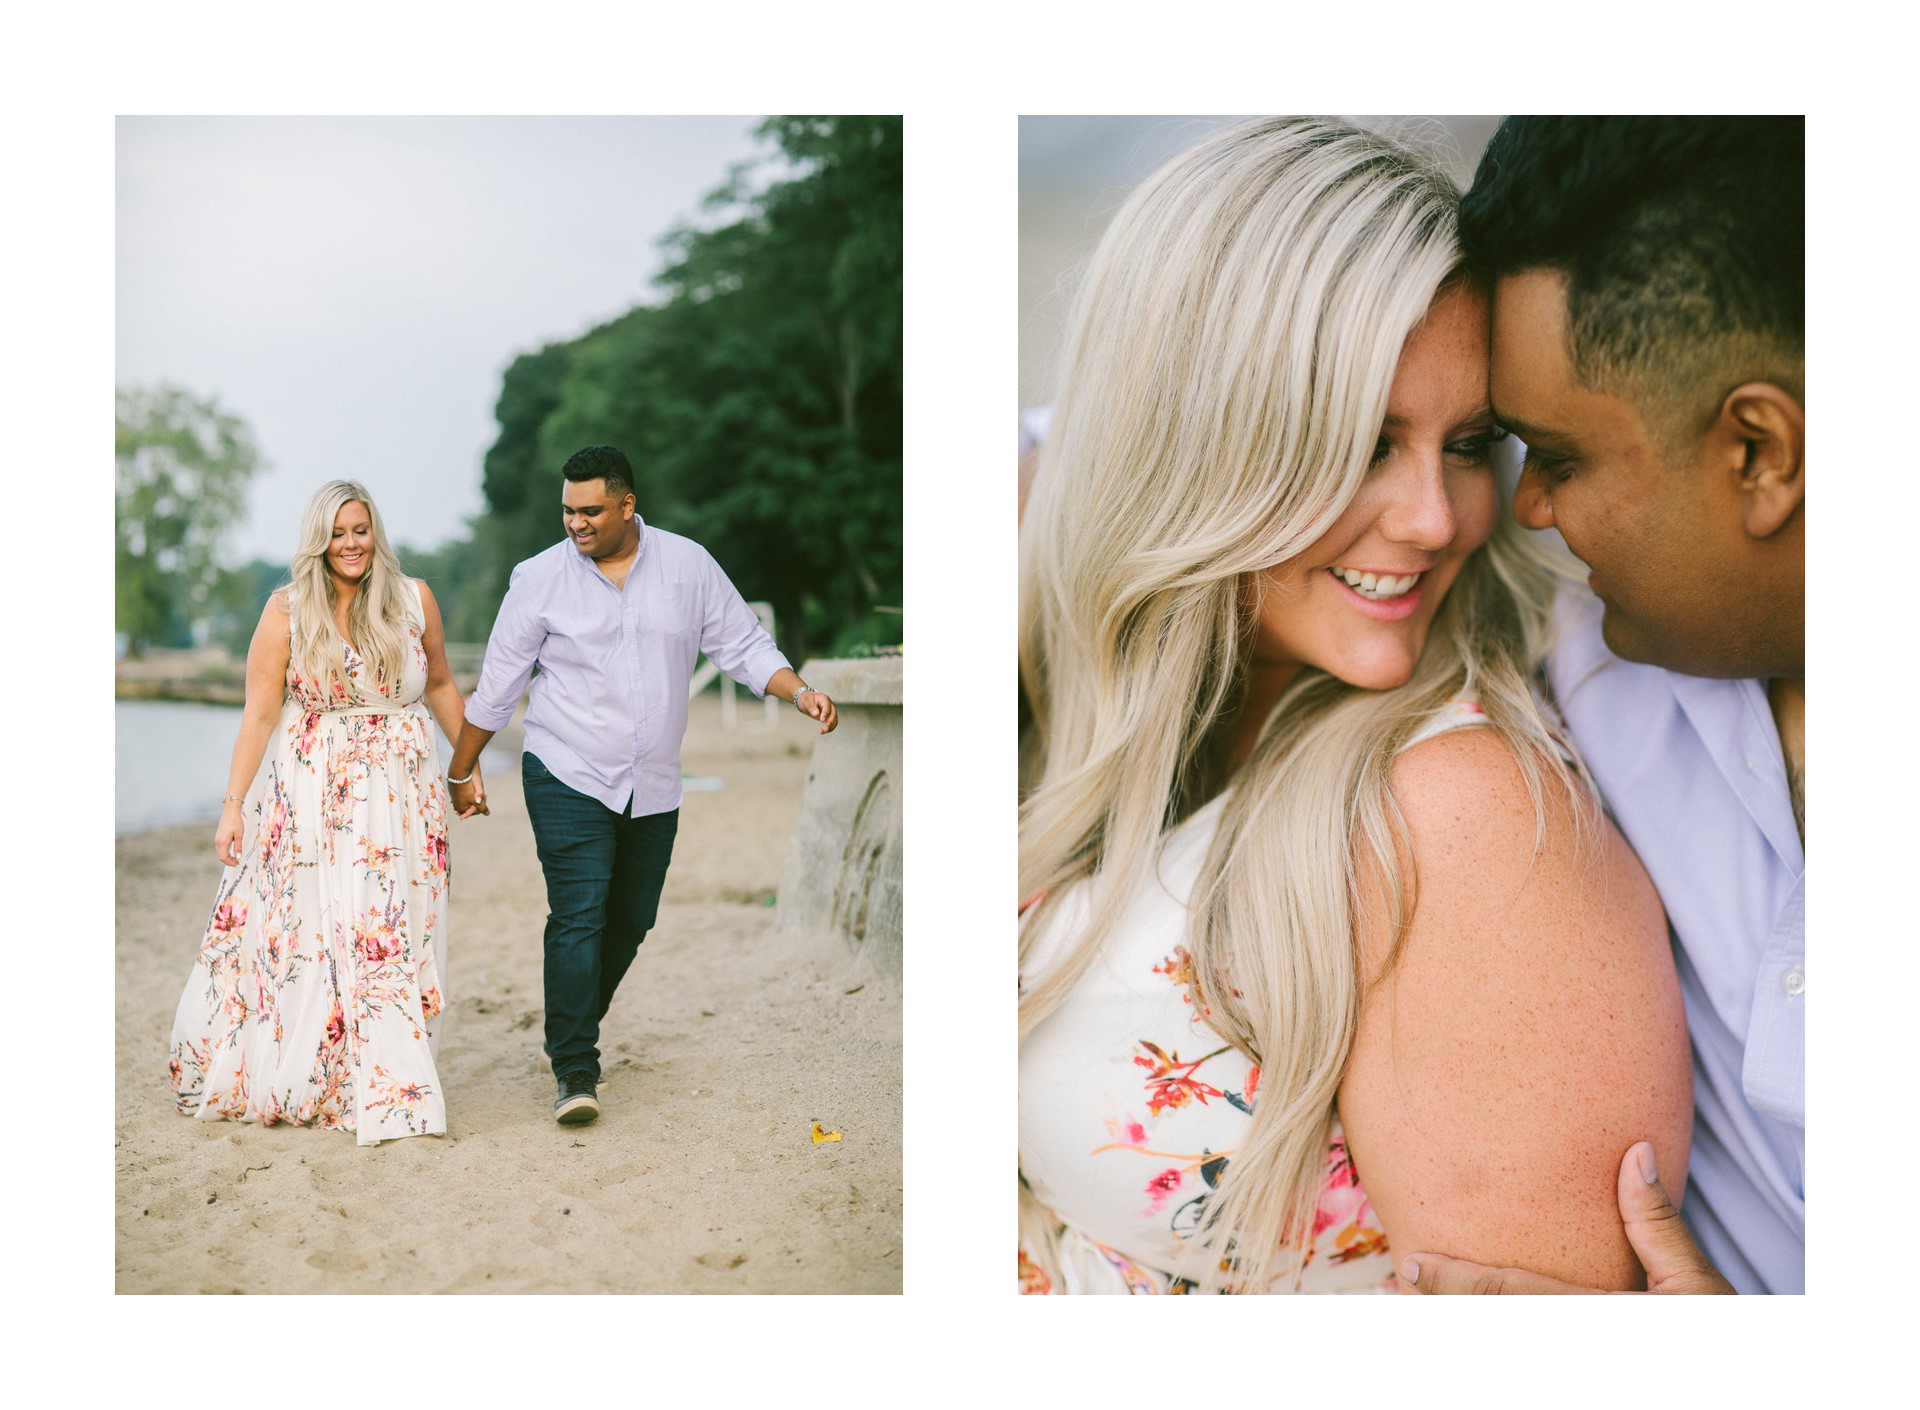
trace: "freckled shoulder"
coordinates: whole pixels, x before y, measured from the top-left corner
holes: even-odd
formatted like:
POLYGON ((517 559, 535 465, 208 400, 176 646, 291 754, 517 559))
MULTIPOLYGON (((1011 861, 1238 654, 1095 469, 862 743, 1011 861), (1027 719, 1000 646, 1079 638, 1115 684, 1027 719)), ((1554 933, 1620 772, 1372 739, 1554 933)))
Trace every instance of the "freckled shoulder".
MULTIPOLYGON (((1437 736, 1403 753, 1393 769, 1393 786, 1412 840, 1411 918, 1396 962, 1367 992, 1338 1105, 1363 1179, 1395 1248, 1446 1253, 1490 1264, 1527 1267, 1590 1286, 1632 1287, 1639 1271, 1620 1229, 1614 1190, 1620 1156, 1636 1139, 1654 1140, 1662 1169, 1685 1166, 1692 1101, 1684 1019, 1659 901, 1633 853, 1603 819, 1583 841, 1579 802, 1550 778, 1538 814, 1506 743, 1492 730, 1469 728, 1437 736)), ((1362 924, 1361 948, 1367 974, 1377 974, 1389 940, 1381 916, 1362 924)))

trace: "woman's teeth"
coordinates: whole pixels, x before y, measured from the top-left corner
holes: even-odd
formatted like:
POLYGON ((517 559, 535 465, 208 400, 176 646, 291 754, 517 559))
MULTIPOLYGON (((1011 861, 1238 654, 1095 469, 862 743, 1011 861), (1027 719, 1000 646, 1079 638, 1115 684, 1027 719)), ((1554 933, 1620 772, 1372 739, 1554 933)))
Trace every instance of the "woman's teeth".
POLYGON ((1416 573, 1403 576, 1381 575, 1335 566, 1329 570, 1362 596, 1372 600, 1388 600, 1405 595, 1419 580, 1422 574, 1416 573))

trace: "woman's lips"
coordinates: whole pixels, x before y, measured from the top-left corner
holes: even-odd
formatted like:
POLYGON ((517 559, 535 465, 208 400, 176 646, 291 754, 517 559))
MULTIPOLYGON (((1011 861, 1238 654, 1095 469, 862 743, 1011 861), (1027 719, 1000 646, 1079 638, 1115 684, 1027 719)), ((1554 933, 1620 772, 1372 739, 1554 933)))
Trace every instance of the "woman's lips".
POLYGON ((1406 620, 1417 611, 1426 591, 1427 579, 1424 575, 1412 588, 1399 597, 1383 600, 1370 599, 1354 589, 1334 570, 1328 568, 1327 575, 1348 604, 1363 615, 1381 622, 1396 622, 1406 620))

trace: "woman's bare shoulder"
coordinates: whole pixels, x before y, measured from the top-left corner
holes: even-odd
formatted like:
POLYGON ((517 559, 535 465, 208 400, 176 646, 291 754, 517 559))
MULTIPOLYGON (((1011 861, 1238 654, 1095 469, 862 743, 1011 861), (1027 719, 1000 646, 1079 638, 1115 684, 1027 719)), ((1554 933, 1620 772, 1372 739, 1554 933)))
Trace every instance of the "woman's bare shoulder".
POLYGON ((290 589, 282 587, 269 595, 250 641, 247 656, 248 679, 247 696, 249 707, 264 710, 277 706, 277 691, 291 656, 291 622, 289 598, 290 589))
POLYGON ((1396 799, 1411 824, 1418 821, 1448 829, 1460 822, 1466 809, 1484 821, 1497 809, 1496 823, 1521 824, 1531 833, 1535 827, 1535 813, 1527 796, 1519 764, 1505 739, 1491 727, 1470 726, 1446 730, 1402 751, 1393 762, 1392 783, 1396 799))
POLYGON ((1519 762, 1503 737, 1488 727, 1445 732, 1401 753, 1392 769, 1392 787, 1408 829, 1412 926, 1396 963, 1424 982, 1467 986, 1456 964, 1464 958, 1516 979, 1544 979, 1543 966, 1600 964, 1628 953, 1644 953, 1655 968, 1671 969, 1663 909, 1645 870, 1613 826, 1559 771, 1543 761, 1537 769, 1538 793, 1530 792, 1519 762))
POLYGON ((1384 961, 1394 939, 1377 907, 1364 916, 1359 940, 1368 987, 1340 1107, 1361 1174, 1393 1242, 1493 1263, 1541 1269, 1573 1281, 1624 1287, 1637 1269, 1619 1228, 1614 1191, 1620 1156, 1636 1139, 1653 1139, 1660 1161, 1684 1168, 1692 1103, 1684 1020, 1660 903, 1643 869, 1612 826, 1548 772, 1537 807, 1510 747, 1496 731, 1474 727, 1441 734, 1402 753, 1392 771, 1394 794, 1407 825, 1410 916, 1391 966, 1384 961))
POLYGON ((270 594, 263 608, 255 634, 265 633, 269 639, 278 642, 289 642, 291 635, 291 587, 281 587, 270 594))

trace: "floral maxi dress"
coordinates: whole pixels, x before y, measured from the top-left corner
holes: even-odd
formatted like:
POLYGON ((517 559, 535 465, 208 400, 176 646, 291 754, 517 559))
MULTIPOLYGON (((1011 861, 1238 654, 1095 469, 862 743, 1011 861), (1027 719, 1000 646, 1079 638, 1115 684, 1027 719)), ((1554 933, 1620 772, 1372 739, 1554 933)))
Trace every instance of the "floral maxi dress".
MULTIPOLYGON (((1127 909, 1102 951, 1060 1002, 1020 1043, 1020 1175, 1056 1232, 1055 1267, 1023 1245, 1018 1253, 1021 1293, 1185 1294, 1196 1291, 1194 1237, 1230 1159, 1246 1137, 1261 1087, 1261 1070, 1223 1039, 1192 1005, 1189 900, 1226 802, 1223 794, 1163 835, 1157 861, 1132 882, 1127 909)), ((1368 1294, 1394 1292, 1393 1264, 1384 1230, 1363 1188, 1335 1112, 1328 1138, 1324 1178, 1298 1278, 1283 1274, 1269 1292, 1368 1294)), ((1092 912, 1095 888, 1114 883, 1100 875, 1076 885, 1034 948, 1035 974, 1056 960, 1092 912)), ((1451 701, 1418 729, 1405 748, 1450 730, 1485 724, 1478 700, 1462 696, 1451 701)))
POLYGON ((246 796, 239 865, 225 869, 199 954, 177 1009, 171 1040, 170 1078, 180 1112, 200 1118, 290 1123, 355 1130, 359 1144, 445 1130, 445 1109, 434 1057, 448 897, 447 797, 423 694, 427 672, 417 583, 403 671, 388 689, 345 640, 339 642, 347 685, 330 696, 290 667, 285 704, 263 766, 246 796))

